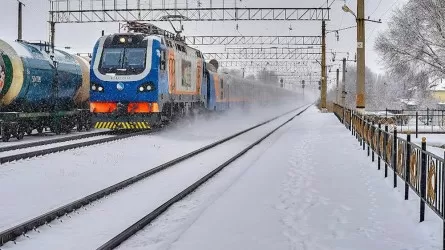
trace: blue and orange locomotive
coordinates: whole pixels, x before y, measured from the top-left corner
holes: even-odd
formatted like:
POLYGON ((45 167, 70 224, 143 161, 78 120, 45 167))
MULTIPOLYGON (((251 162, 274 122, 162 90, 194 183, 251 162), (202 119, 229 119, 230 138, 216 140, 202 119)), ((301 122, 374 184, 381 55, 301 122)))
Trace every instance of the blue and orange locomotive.
POLYGON ((107 35, 101 37, 95 45, 92 57, 90 73, 91 77, 90 102, 90 108, 96 128, 123 129, 145 129, 159 124, 174 117, 183 115, 194 109, 217 111, 222 111, 234 106, 273 98, 279 96, 292 95, 285 90, 270 86, 255 84, 230 82, 230 76, 221 76, 211 64, 205 62, 203 54, 198 50, 186 45, 183 40, 176 35, 160 29, 150 24, 128 23, 129 33, 107 35))

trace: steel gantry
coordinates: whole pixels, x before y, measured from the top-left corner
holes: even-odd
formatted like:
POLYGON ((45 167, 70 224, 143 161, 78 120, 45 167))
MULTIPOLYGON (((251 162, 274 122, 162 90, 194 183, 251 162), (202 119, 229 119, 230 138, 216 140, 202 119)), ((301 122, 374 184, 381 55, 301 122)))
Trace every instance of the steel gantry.
POLYGON ((308 47, 245 47, 247 48, 239 47, 232 47, 230 48, 226 48, 226 52, 231 53, 257 54, 262 53, 268 53, 287 54, 291 54, 302 53, 300 54, 309 53, 321 53, 321 49, 320 48, 308 47))
POLYGON ((241 35, 237 36, 188 36, 185 38, 187 44, 200 46, 207 45, 286 45, 290 46, 301 45, 321 45, 321 36, 246 36, 241 35))
POLYGON ((134 1, 124 0, 50 0, 50 22, 62 23, 101 22, 138 21, 173 21, 177 20, 186 21, 278 21, 312 20, 317 21, 330 19, 330 8, 226 8, 222 7, 216 8, 154 8, 148 3, 138 0, 134 1))
POLYGON ((223 61, 219 62, 220 66, 223 67, 243 68, 250 67, 257 67, 262 68, 266 67, 289 68, 294 68, 303 67, 309 65, 310 65, 310 61, 306 60, 302 60, 282 61, 265 61, 267 60, 259 61, 240 61, 236 60, 230 61, 231 60, 227 61, 223 61))
POLYGON ((204 57, 207 59, 214 59, 222 61, 245 60, 299 60, 314 61, 319 60, 321 56, 321 52, 319 49, 311 48, 290 48, 283 48, 227 48, 226 52, 212 53, 204 53, 204 57))
POLYGON ((240 60, 295 60, 299 60, 314 61, 320 59, 321 55, 321 52, 306 52, 302 53, 300 52, 290 53, 286 53, 272 52, 262 51, 264 52, 252 53, 234 53, 230 52, 210 53, 205 53, 204 55, 205 59, 209 60, 214 59, 220 61, 229 60, 227 61, 240 60))

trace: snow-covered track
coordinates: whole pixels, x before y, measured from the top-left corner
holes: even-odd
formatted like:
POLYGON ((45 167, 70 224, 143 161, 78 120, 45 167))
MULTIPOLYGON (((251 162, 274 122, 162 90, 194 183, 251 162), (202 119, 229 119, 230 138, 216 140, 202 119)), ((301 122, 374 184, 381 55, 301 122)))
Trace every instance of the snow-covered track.
POLYGON ((180 201, 201 186, 226 167, 239 158, 244 155, 271 135, 307 110, 311 105, 305 108, 301 111, 253 143, 228 160, 206 175, 188 187, 166 202, 129 227, 113 238, 98 248, 97 250, 109 250, 114 249, 141 230, 162 214, 171 206, 180 201))
MULTIPOLYGON (((62 152, 68 150, 84 147, 110 142, 140 135, 143 135, 154 132, 156 129, 143 131, 135 132, 128 132, 124 134, 116 134, 112 136, 95 140, 91 140, 74 143, 68 143, 64 145, 53 147, 32 151, 20 153, 4 156, 0 156, 0 164, 34 157, 46 155, 48 154, 62 152)), ((76 140, 71 138, 67 142, 76 140)), ((54 142, 49 144, 61 143, 59 142, 54 142)), ((92 136, 87 136, 84 138, 89 138, 92 136)), ((108 135, 111 135, 108 131, 108 135)), ((76 139, 79 140, 79 138, 76 139)))
MULTIPOLYGON (((25 235, 28 231, 33 230, 54 220, 60 217, 70 213, 78 209, 102 198, 143 180, 157 173, 167 169, 195 156, 242 135, 246 133, 271 122, 291 113, 299 110, 305 106, 302 106, 249 128, 223 139, 208 145, 163 164, 144 172, 115 184, 99 191, 77 200, 36 217, 30 220, 8 229, 0 233, 0 247, 7 242, 14 240, 21 235, 25 235)), ((308 107, 306 108, 295 116, 295 117, 305 111, 308 107)), ((134 136, 134 133, 126 136, 134 136)))
POLYGON ((83 139, 88 138, 105 135, 109 135, 113 133, 112 131, 101 131, 99 132, 89 133, 71 136, 67 137, 57 138, 39 141, 15 145, 10 146, 0 147, 0 152, 4 152, 22 149, 47 145, 56 143, 67 142, 69 141, 83 139))

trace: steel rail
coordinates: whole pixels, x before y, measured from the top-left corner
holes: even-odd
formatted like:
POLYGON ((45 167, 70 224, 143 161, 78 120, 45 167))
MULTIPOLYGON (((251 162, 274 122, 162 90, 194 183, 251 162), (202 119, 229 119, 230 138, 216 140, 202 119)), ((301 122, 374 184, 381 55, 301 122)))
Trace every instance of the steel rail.
POLYGON ((90 146, 119 140, 124 139, 131 137, 148 134, 153 132, 157 129, 153 129, 151 130, 137 132, 109 137, 95 140, 87 141, 76 143, 64 145, 52 148, 43 149, 29 152, 21 153, 13 155, 5 156, 0 157, 0 164, 34 157, 46 155, 48 154, 61 152, 73 149, 90 146))
POLYGON ((31 147, 43 146, 45 145, 58 143, 65 142, 73 140, 77 140, 82 139, 103 135, 107 135, 111 133, 111 131, 100 131, 102 132, 97 132, 78 135, 59 138, 50 139, 46 140, 33 142, 14 145, 4 147, 0 147, 0 152, 5 152, 15 150, 23 149, 31 147))
POLYGON ((193 157, 239 136, 266 124, 267 124, 281 117, 296 111, 304 106, 304 105, 287 112, 256 125, 213 143, 191 152, 163 164, 122 181, 106 188, 67 204, 41 215, 15 226, 0 232, 0 247, 7 242, 11 241, 31 230, 35 229, 56 219, 104 197, 108 195, 116 192, 131 185, 147 178, 155 174, 193 157))
POLYGON ((206 175, 169 200, 132 225, 110 240, 98 248, 96 250, 110 250, 115 248, 121 244, 141 230, 166 211, 169 207, 178 202, 194 191, 209 180, 218 173, 233 162, 245 154, 257 145, 259 144, 271 135, 307 110, 311 105, 310 105, 304 109, 282 124, 268 133, 264 136, 250 145, 240 152, 206 175))

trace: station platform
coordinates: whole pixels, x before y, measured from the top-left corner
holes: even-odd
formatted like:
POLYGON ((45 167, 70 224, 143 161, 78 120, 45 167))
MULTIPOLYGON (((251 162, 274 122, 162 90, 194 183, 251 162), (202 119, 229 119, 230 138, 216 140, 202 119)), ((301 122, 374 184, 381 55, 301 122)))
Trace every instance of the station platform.
POLYGON ((314 107, 281 129, 264 143, 256 148, 252 154, 236 162, 232 168, 245 167, 231 184, 217 194, 215 199, 199 212, 187 226, 174 232, 167 249, 175 250, 194 249, 230 250, 289 249, 314 250, 329 249, 334 250, 434 249, 441 249, 441 223, 433 214, 423 223, 418 222, 418 201, 413 198, 405 202, 400 190, 392 188, 391 180, 384 180, 383 171, 378 171, 376 163, 372 163, 350 132, 338 120, 333 113, 322 113, 314 107))

